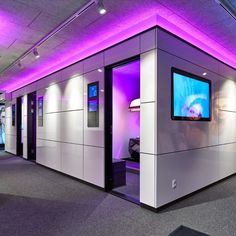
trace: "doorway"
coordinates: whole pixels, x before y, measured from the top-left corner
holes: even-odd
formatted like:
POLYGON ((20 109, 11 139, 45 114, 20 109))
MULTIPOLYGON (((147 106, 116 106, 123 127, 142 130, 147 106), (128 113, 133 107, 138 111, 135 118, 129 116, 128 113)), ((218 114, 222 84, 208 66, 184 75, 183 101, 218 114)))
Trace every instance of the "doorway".
POLYGON ((4 103, 0 103, 0 150, 4 150, 5 148, 5 105, 4 103))
POLYGON ((23 97, 18 97, 16 101, 16 120, 17 126, 16 133, 17 137, 16 144, 16 155, 19 156, 23 156, 23 147, 24 133, 23 122, 23 116, 22 107, 24 102, 23 97))
POLYGON ((33 93, 28 94, 27 99, 27 159, 35 161, 36 159, 36 92, 31 92, 33 93))
POLYGON ((139 57, 135 57, 115 65, 110 66, 106 68, 105 89, 105 158, 106 162, 105 166, 106 176, 106 189, 119 196, 134 202, 139 203, 140 199, 140 128, 140 61, 139 57))

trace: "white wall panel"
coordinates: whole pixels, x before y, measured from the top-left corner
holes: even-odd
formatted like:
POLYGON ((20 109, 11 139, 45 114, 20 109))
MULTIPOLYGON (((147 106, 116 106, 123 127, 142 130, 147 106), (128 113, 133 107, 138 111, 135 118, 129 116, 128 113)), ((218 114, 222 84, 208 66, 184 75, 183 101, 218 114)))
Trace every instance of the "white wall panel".
POLYGON ((217 73, 219 72, 219 64, 217 60, 207 55, 199 50, 196 50, 196 48, 192 47, 188 44, 182 41, 177 39, 166 32, 159 29, 157 29, 157 47, 160 49, 165 51, 182 58, 183 59, 190 61, 193 63, 208 69, 217 73))
POLYGON ((83 61, 81 62, 79 62, 66 68, 61 71, 60 70, 62 81, 67 80, 72 78, 77 77, 83 74, 83 61))
POLYGON ((50 114, 45 114, 44 125, 44 133, 41 138, 50 140, 59 141, 61 140, 61 113, 48 113, 50 114))
POLYGON ((153 49, 156 48, 156 29, 152 29, 154 30, 150 30, 140 35, 140 44, 141 52, 139 53, 143 53, 153 49))
POLYGON ((223 111, 219 111, 219 118, 220 116, 219 123, 219 144, 223 144, 227 143, 236 142, 236 113, 234 112, 223 111))
POLYGON ((82 145, 78 145, 72 144, 62 143, 61 146, 61 171, 74 177, 81 179, 83 179, 83 169, 84 165, 83 160, 83 147, 82 145))
POLYGON ((44 107, 45 113, 56 112, 61 111, 61 101, 62 97, 61 88, 59 85, 60 84, 55 84, 45 89, 44 96, 44 107))
POLYGON ((140 40, 139 36, 138 36, 117 45, 111 48, 110 48, 104 52, 105 61, 105 65, 114 64, 112 63, 118 62, 122 60, 124 60, 133 56, 141 54, 140 53, 140 40))
POLYGON ((28 149, 27 141, 27 137, 23 137, 23 158, 27 159, 28 154, 27 150, 28 151, 27 147, 28 149))
POLYGON ((93 70, 100 68, 102 68, 104 65, 104 53, 102 53, 104 52, 100 53, 88 58, 89 59, 84 60, 84 73, 86 73, 93 70))
POLYGON ((71 79, 63 82, 60 85, 62 93, 62 111, 75 110, 79 109, 83 109, 83 76, 78 76, 76 77, 71 79))
POLYGON ((36 158, 37 156, 36 162, 38 163, 46 166, 59 171, 61 170, 61 144, 58 142, 49 141, 45 140, 39 140, 38 138, 37 143, 37 149, 36 158))
POLYGON ((105 171, 104 173, 104 148, 100 148, 88 146, 84 146, 84 180, 90 183, 97 185, 101 187, 104 187, 105 182, 104 175, 105 171))
POLYGON ((157 156, 153 155, 150 155, 141 153, 140 156, 140 202, 153 207, 156 208, 157 206, 156 197, 157 199, 157 172, 156 174, 157 166, 157 156))
POLYGON ((22 116, 23 118, 22 123, 23 135, 22 139, 23 137, 23 156, 26 160, 27 158, 27 150, 28 152, 27 147, 27 95, 24 95, 23 97, 22 112, 23 116, 22 116))
POLYGON ((224 79, 226 80, 221 80, 219 86, 219 91, 217 95, 218 100, 216 105, 217 109, 229 111, 235 111, 236 113, 236 82, 232 80, 224 79))
POLYGON ((234 143, 235 144, 220 145, 219 148, 219 162, 220 160, 219 169, 219 179, 224 178, 235 173, 236 171, 236 144, 234 143))
POLYGON ((235 80, 236 78, 236 70, 235 70, 232 68, 222 63, 219 63, 219 74, 221 74, 224 78, 233 79, 235 80))
POLYGON ((16 155, 16 135, 12 135, 6 134, 6 141, 5 150, 8 152, 16 155))
MULTIPOLYGON (((162 51, 158 51, 158 120, 158 154, 179 151, 210 146, 218 144, 218 117, 216 116, 216 112, 212 113, 212 122, 177 121, 171 119, 171 67, 175 67, 183 70, 200 76, 202 72, 202 68, 162 51)), ((212 80, 212 95, 214 96, 217 92, 217 90, 220 79, 216 74, 211 73, 208 71, 207 79, 208 78, 212 80)))
POLYGON ((156 68, 157 62, 157 54, 156 50, 152 50, 141 55, 141 59, 140 57, 141 63, 141 69, 140 73, 141 79, 141 84, 140 82, 141 89, 140 94, 141 92, 141 102, 147 102, 156 101, 157 80, 157 72, 156 68))
POLYGON ((158 185, 157 193, 158 207, 168 203, 177 199, 194 191, 210 184, 218 180, 219 178, 219 166, 218 147, 214 147, 210 148, 205 148, 196 150, 180 152, 158 156, 158 161, 157 165, 158 169, 157 174, 158 172, 157 180, 158 182, 157 187, 158 185), (172 181, 176 179, 176 188, 172 188, 172 181))
POLYGON ((39 80, 36 82, 36 86, 37 90, 39 90, 43 88, 45 88, 56 83, 60 82, 62 78, 61 77, 61 72, 56 72, 58 73, 55 73, 44 78, 39 80))
POLYGON ((91 72, 84 75, 84 144, 86 145, 90 145, 95 146, 104 147, 104 72, 101 73, 95 70, 91 72), (88 127, 87 120, 87 85, 90 83, 95 82, 99 80, 99 127, 88 127))
POLYGON ((61 113, 61 141, 64 142, 74 143, 79 144, 83 144, 83 115, 84 115, 82 110, 80 111, 65 112, 61 113))
POLYGON ((140 119, 140 152, 144 153, 153 154, 157 154, 157 123, 156 119, 157 113, 157 104, 155 103, 146 103, 142 104, 141 102, 140 119))

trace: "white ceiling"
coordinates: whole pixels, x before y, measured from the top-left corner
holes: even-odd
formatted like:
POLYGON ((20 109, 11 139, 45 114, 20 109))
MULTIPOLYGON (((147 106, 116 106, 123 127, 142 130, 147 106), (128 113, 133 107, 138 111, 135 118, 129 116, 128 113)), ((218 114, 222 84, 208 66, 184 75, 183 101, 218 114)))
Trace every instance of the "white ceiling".
MULTIPOLYGON (((107 30, 119 30, 123 24, 128 24, 133 19, 143 17, 145 13, 156 12, 160 9, 166 9, 170 12, 179 16, 225 47, 236 56, 236 21, 223 10, 222 7, 213 0, 103 0, 107 10, 107 14, 103 16, 98 14, 96 6, 93 6, 81 16, 55 36, 43 44, 39 49, 41 57, 37 62, 32 55, 27 56, 22 62, 24 67, 20 68, 16 66, 2 74, 5 69, 26 51, 63 21, 70 16, 89 0, 3 0, 0 5, 0 88, 2 83, 8 81, 22 73, 34 71, 42 66, 43 61, 55 60, 56 53, 61 53, 65 52, 74 44, 83 44, 88 37, 97 37, 102 34, 107 30)), ((231 0, 232 3, 236 5, 236 0, 231 0)))

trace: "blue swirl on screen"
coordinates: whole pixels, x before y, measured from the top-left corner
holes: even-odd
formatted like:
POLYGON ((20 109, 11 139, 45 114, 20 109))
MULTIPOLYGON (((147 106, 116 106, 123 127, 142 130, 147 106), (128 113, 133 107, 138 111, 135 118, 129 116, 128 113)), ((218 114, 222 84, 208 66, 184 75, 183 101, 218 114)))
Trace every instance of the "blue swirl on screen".
POLYGON ((173 96, 174 100, 174 116, 182 117, 197 118, 209 118, 210 116, 209 103, 210 105, 209 83, 188 77, 177 73, 173 73, 173 84, 174 92, 173 96))

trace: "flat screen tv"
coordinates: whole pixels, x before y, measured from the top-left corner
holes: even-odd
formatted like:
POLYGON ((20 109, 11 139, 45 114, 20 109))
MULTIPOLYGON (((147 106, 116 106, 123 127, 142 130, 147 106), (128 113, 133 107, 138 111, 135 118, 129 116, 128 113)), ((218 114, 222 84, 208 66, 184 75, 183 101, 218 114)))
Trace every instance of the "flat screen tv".
POLYGON ((174 120, 180 120, 201 121, 211 121, 211 81, 184 71, 172 67, 172 95, 171 118, 174 120))

